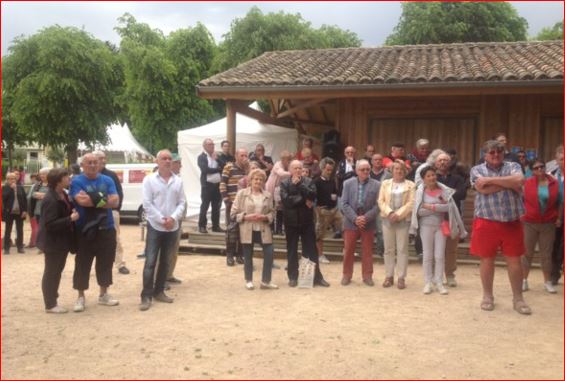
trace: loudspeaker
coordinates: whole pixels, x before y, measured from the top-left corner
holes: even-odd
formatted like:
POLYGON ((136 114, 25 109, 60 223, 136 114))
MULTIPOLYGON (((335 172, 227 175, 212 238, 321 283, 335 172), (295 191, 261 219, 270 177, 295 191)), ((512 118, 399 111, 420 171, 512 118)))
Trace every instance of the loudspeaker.
POLYGON ((340 133, 336 130, 331 130, 323 134, 322 141, 322 157, 329 157, 337 161, 339 160, 341 148, 340 133))

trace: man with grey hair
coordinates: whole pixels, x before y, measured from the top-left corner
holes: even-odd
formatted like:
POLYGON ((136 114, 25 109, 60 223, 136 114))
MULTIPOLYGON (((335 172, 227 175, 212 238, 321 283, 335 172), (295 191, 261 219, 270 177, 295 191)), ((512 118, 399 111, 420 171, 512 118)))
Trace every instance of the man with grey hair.
POLYGON ((495 270, 494 264, 497 251, 501 249, 506 261, 508 274, 513 295, 513 307, 518 313, 528 315, 532 312, 530 308, 523 299, 522 290, 522 283, 523 275, 521 261, 521 257, 525 252, 523 227, 520 218, 524 213, 524 207, 521 193, 524 179, 520 164, 504 160, 504 145, 494 140, 489 140, 483 146, 485 153, 485 163, 474 166, 471 170, 471 183, 477 192, 475 202, 473 228, 470 250, 471 254, 480 257, 480 273, 483 291, 483 298, 479 307, 486 311, 492 311, 494 307, 493 283, 495 270))
POLYGON ((160 150, 156 156, 156 162, 158 166, 158 170, 150 175, 146 176, 143 181, 143 206, 147 216, 146 258, 143 273, 143 289, 141 293, 140 311, 146 311, 151 307, 152 299, 166 303, 172 303, 174 299, 164 294, 170 263, 170 257, 178 235, 179 224, 183 217, 186 204, 185 196, 181 179, 172 172, 172 153, 168 150, 160 150), (158 262, 157 274, 154 273, 158 262))
POLYGON ((221 232, 223 231, 220 227, 220 209, 222 200, 219 188, 221 177, 222 168, 218 160, 217 154, 214 150, 214 141, 208 138, 203 141, 203 147, 204 151, 198 156, 197 161, 198 166, 201 172, 200 176, 201 192, 201 204, 198 224, 200 233, 208 234, 207 227, 207 213, 210 206, 212 210, 211 215, 213 231, 221 232))
POLYGON ((109 177, 114 181, 119 198, 119 203, 116 208, 112 209, 112 213, 116 231, 116 253, 114 263, 120 274, 128 275, 130 272, 126 265, 124 258, 124 252, 120 238, 120 212, 124 196, 120 180, 115 172, 106 168, 106 154, 102 151, 95 151, 94 154, 98 157, 99 163, 100 173, 109 177))
POLYGON ((430 143, 428 139, 422 138, 416 141, 415 149, 409 154, 407 158, 413 166, 417 166, 426 162, 427 159, 430 154, 430 143))

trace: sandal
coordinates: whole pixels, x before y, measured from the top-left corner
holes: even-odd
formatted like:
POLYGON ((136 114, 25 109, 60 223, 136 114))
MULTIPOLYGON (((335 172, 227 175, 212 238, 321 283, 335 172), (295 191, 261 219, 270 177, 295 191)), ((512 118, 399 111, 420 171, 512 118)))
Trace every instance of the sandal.
POLYGON ((513 301, 513 306, 514 310, 521 314, 526 315, 530 315, 532 312, 531 308, 526 304, 524 300, 516 300, 518 301, 513 301))
POLYGON ((382 285, 382 286, 386 288, 391 287, 394 283, 394 278, 392 277, 386 277, 382 285))
POLYGON ((484 297, 480 305, 481 309, 485 311, 493 311, 495 306, 494 303, 494 298, 492 297, 484 297))
POLYGON ((400 289, 404 289, 406 288, 405 279, 403 278, 398 278, 397 284, 397 288, 400 289))

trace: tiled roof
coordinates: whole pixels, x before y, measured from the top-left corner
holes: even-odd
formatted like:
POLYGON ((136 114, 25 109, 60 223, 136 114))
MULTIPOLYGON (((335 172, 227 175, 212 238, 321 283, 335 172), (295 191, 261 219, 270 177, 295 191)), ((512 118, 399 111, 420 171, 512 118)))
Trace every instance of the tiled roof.
POLYGON ((472 43, 395 46, 372 48, 350 48, 268 52, 237 67, 218 74, 200 82, 198 88, 217 87, 330 86, 406 84, 491 82, 557 80, 563 80, 563 41, 548 41, 542 42, 486 43, 472 43))

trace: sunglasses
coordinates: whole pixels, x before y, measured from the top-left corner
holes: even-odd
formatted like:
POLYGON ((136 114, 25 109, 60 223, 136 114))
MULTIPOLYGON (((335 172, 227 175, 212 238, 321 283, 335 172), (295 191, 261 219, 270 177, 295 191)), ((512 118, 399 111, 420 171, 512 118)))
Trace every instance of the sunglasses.
POLYGON ((542 170, 546 167, 543 165, 538 165, 540 166, 535 166, 531 168, 534 170, 542 170))

